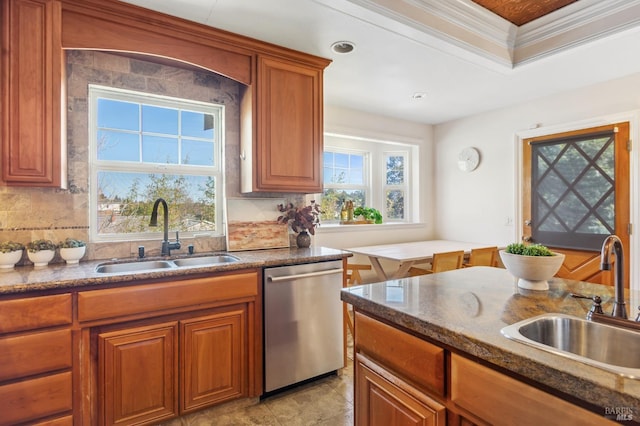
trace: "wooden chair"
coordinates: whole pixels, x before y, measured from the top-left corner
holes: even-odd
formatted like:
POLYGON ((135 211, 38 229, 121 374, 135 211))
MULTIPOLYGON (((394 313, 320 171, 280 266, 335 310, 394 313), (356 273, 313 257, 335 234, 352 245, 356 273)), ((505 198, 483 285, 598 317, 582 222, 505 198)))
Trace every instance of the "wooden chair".
MULTIPOLYGON (((361 284, 363 283, 362 276, 360 275, 360 271, 365 270, 371 270, 373 266, 365 264, 347 264, 346 283, 346 287, 361 284)), ((348 307, 349 305, 345 303, 344 314, 344 318, 348 326, 352 336, 354 336, 354 327, 353 320, 351 316, 350 311, 348 307)))
POLYGON ((347 286, 362 284, 362 278, 359 271, 366 270, 371 270, 373 266, 365 264, 347 264, 347 286))
POLYGON ((426 269, 414 267, 409 269, 409 276, 415 276, 440 272, 457 269, 461 268, 464 257, 464 251, 462 250, 449 252, 434 253, 431 264, 431 269, 426 269))
POLYGON ((472 249, 469 259, 467 263, 463 265, 464 267, 479 266, 496 266, 496 261, 497 247, 486 247, 482 248, 472 249))

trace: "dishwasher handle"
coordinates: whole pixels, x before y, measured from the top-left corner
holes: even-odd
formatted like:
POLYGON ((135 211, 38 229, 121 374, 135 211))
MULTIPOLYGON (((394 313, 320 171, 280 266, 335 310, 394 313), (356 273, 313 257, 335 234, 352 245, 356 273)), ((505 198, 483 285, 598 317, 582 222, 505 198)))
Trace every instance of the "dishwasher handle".
POLYGON ((332 269, 315 272, 282 276, 277 277, 267 276, 267 279, 272 282, 277 283, 277 282, 290 281, 307 278, 328 275, 342 273, 344 269, 340 268, 338 269, 332 269))

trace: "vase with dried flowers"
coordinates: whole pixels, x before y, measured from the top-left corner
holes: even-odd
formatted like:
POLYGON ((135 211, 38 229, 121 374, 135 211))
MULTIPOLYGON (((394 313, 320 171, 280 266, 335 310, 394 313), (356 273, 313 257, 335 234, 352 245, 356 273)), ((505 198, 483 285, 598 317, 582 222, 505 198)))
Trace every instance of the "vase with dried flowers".
POLYGON ((294 232, 298 234, 296 238, 296 243, 299 248, 306 248, 310 246, 311 240, 310 234, 315 236, 315 227, 320 225, 320 215, 322 212, 319 205, 312 200, 308 206, 300 207, 296 207, 291 203, 278 205, 278 209, 282 214, 277 218, 278 223, 288 224, 294 232))

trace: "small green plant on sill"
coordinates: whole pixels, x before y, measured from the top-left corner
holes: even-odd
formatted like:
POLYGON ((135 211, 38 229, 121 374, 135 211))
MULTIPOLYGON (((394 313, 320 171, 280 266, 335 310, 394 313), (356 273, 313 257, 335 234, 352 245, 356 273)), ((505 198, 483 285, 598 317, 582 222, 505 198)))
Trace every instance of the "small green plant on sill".
POLYGON ((66 238, 66 239, 58 244, 58 247, 63 248, 70 248, 85 247, 86 243, 84 241, 76 239, 68 238, 66 238))
POLYGON ((39 239, 41 240, 35 240, 28 243, 26 247, 28 251, 33 253, 45 250, 54 250, 58 247, 50 240, 39 239))
POLYGON ((1 242, 0 245, 0 252, 3 253, 7 253, 24 249, 24 245, 21 243, 11 241, 7 241, 5 242, 1 242))
POLYGON ((526 245, 522 243, 514 243, 507 246, 505 251, 512 254, 528 256, 554 256, 554 253, 549 250, 546 246, 540 244, 536 244, 526 245))
POLYGON ((362 216, 365 220, 372 221, 377 224, 382 224, 382 215, 378 209, 366 207, 362 207, 358 207, 354 209, 354 217, 362 216))

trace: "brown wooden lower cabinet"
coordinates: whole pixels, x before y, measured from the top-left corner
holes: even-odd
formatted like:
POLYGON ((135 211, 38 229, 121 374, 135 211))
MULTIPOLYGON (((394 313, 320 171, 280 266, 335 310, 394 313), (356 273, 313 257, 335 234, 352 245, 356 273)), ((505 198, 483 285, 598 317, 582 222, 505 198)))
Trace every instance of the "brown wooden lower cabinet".
POLYGON ((84 337, 85 359, 91 359, 83 384, 91 393, 90 402, 84 406, 83 422, 102 425, 137 425, 156 424, 189 412, 238 398, 259 396, 262 390, 262 346, 261 289, 258 271, 249 270, 198 278, 92 290, 83 290, 78 293, 78 319, 83 329, 89 329, 84 337))
POLYGON ((86 287, 63 294, 46 294, 23 297, 0 297, 0 426, 35 424, 62 426, 79 425, 140 425, 155 424, 205 407, 239 398, 258 397, 262 392, 262 295, 260 271, 253 269, 180 280, 164 280, 96 289, 86 287))
POLYGON ((206 314, 191 317, 187 314, 173 321, 103 332, 98 334, 98 381, 99 423, 103 425, 128 425, 153 424, 189 412, 226 401, 248 396, 248 310, 245 303, 227 307, 217 308, 206 314))
POLYGON ((603 416, 585 409, 455 353, 448 353, 449 362, 445 364, 436 346, 399 329, 356 311, 355 322, 355 421, 357 426, 374 425, 396 426, 405 425, 436 425, 461 426, 484 425, 529 425, 533 426, 551 424, 574 425, 597 425, 616 424, 603 416))
POLYGON ((468 359, 455 354, 451 354, 451 393, 450 397, 452 402, 461 409, 471 413, 491 424, 511 424, 536 426, 546 424, 561 424, 565 426, 617 424, 600 415, 593 413, 559 398, 468 359))
POLYGON ((54 424, 59 425, 70 424, 73 407, 72 332, 69 326, 72 322, 72 298, 70 293, 37 297, 3 298, 0 302, 0 425, 31 424, 54 424))
POLYGON ((399 425, 434 426, 445 426, 445 407, 405 382, 361 355, 356 355, 355 369, 356 367, 357 388, 355 405, 357 424, 379 426, 399 425))
POLYGON ((178 355, 177 345, 178 323, 172 322, 105 333, 98 335, 99 354, 99 398, 101 402, 100 415, 101 424, 112 425, 112 424, 129 425, 163 420, 176 416, 178 412, 178 400, 177 377, 178 355))
POLYGON ((245 309, 235 309, 211 315, 180 321, 182 366, 181 375, 181 388, 182 394, 181 413, 189 412, 202 407, 241 397, 246 394, 246 371, 243 367, 246 363, 247 357, 244 339, 247 313, 245 309))
POLYGON ((72 377, 71 372, 63 372, 4 385, 0 387, 0 425, 14 425, 70 411, 72 407, 72 377))

